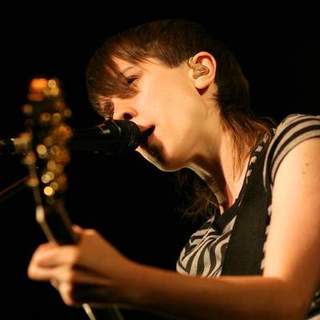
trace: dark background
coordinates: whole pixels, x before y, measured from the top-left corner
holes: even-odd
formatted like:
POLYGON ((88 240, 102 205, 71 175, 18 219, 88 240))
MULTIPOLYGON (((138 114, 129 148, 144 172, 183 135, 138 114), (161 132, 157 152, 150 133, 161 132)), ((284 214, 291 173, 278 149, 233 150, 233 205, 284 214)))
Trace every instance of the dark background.
MULTIPOLYGON (((192 3, 186 5, 174 14, 171 8, 158 3, 146 8, 114 8, 98 5, 75 5, 68 8, 56 3, 37 4, 2 10, 1 35, 1 73, 2 79, 0 125, 0 138, 16 136, 24 130, 24 119, 19 108, 25 103, 29 82, 33 77, 41 75, 58 77, 62 83, 66 101, 74 113, 70 123, 75 127, 88 127, 102 121, 91 109, 85 91, 85 69, 89 58, 106 37, 131 25, 159 18, 178 17, 188 18, 203 23, 227 44, 236 55, 251 85, 253 109, 260 115, 273 117, 277 121, 287 114, 296 112, 319 113, 319 24, 314 9, 307 6, 281 9, 275 6, 235 7, 231 4, 219 9, 213 2, 209 6, 192 3)), ((158 171, 136 154, 131 154, 124 158, 110 158, 89 154, 74 154, 68 170, 69 188, 65 196, 67 208, 73 221, 83 226, 96 228, 125 254, 138 261, 174 270, 176 258, 188 235, 195 227, 174 210, 179 199, 176 193, 172 176, 158 171)), ((87 319, 82 310, 66 307, 51 285, 29 281, 26 276, 27 265, 34 250, 45 239, 34 219, 34 205, 31 191, 21 185, 0 202, 1 230, 2 304, 7 308, 11 318, 36 319, 87 319)), ((0 156, 0 189, 6 188, 27 174, 19 156, 0 156)), ((140 315, 126 311, 129 319, 154 319, 154 316, 140 315)))

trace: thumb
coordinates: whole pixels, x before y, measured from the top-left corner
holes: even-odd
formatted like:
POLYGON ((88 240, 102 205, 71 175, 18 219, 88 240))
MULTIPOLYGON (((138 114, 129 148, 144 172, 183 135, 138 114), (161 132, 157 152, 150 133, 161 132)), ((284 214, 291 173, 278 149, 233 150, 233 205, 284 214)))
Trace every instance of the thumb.
POLYGON ((81 235, 84 231, 84 229, 78 225, 74 225, 73 224, 72 229, 77 235, 81 235))

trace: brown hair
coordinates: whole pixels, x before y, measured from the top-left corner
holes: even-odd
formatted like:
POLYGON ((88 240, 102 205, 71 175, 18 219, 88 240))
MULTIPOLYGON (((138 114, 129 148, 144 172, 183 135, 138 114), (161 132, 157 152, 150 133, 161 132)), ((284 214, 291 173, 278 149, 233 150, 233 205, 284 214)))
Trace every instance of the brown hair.
MULTIPOLYGON (((254 146, 261 135, 266 134, 271 135, 270 126, 263 121, 254 117, 250 108, 249 85, 234 55, 225 47, 223 43, 210 35, 203 26, 191 21, 179 19, 169 19, 151 22, 126 30, 108 39, 95 53, 89 62, 87 70, 87 87, 90 101, 97 110, 105 116, 108 111, 105 102, 110 95, 126 98, 136 93, 135 87, 129 89, 127 82, 119 71, 113 59, 118 58, 134 63, 144 61, 150 58, 156 58, 172 69, 200 51, 207 51, 215 57, 217 63, 216 82, 218 93, 215 98, 219 106, 224 128, 229 129, 233 138, 237 168, 241 167, 245 158, 245 146, 254 146)), ((197 201, 192 201, 196 208, 192 208, 193 211, 201 211, 216 204, 215 198, 209 190, 204 191, 203 184, 193 177, 191 179, 197 181, 191 184, 199 186, 195 188, 197 196, 197 201)), ((189 179, 183 178, 186 184, 190 183, 189 179)))

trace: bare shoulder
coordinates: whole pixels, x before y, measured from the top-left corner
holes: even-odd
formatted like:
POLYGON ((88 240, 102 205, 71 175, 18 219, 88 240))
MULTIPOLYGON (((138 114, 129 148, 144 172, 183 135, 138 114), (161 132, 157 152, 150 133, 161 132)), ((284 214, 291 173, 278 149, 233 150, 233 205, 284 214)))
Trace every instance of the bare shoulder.
POLYGON ((311 296, 316 289, 320 287, 320 137, 314 137, 301 142, 295 146, 285 157, 279 166, 275 176, 272 194, 272 214, 266 247, 264 276, 270 276, 279 277, 291 283, 294 289, 300 290, 299 292, 307 299, 311 296))

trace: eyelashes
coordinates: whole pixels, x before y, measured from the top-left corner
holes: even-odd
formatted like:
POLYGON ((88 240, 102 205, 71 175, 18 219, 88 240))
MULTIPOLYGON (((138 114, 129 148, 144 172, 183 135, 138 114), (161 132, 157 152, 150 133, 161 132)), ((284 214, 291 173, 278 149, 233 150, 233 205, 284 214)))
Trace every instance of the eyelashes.
POLYGON ((126 77, 126 82, 128 86, 131 86, 135 84, 139 77, 135 75, 131 76, 126 77))
MULTIPOLYGON (((122 82, 122 89, 115 96, 119 97, 123 99, 129 98, 137 94, 138 93, 137 82, 137 80, 141 77, 137 75, 131 75, 127 77, 123 76, 120 83, 122 82)), ((109 98, 103 95, 99 95, 96 104, 98 108, 98 112, 107 120, 113 118, 114 114, 114 108, 115 110, 114 104, 109 98)))

